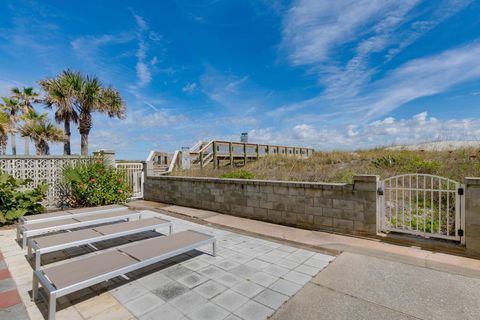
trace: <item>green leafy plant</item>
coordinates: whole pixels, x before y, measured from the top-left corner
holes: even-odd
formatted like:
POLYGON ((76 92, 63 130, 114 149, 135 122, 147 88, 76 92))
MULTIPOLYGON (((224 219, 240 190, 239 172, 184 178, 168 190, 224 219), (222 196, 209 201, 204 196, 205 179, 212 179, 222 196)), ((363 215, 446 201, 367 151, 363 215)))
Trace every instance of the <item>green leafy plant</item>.
POLYGON ((101 158, 96 160, 87 162, 80 162, 74 165, 65 168, 63 174, 65 183, 69 189, 68 196, 71 204, 75 206, 87 206, 85 207, 125 203, 131 193, 130 188, 124 180, 124 175, 114 168, 107 166, 101 158))
POLYGON ((393 156, 389 155, 385 156, 375 159, 371 162, 374 167, 377 168, 389 168, 394 167, 397 162, 397 161, 393 156))
POLYGON ((430 160, 416 159, 415 158, 410 160, 410 161, 406 166, 406 168, 405 168, 407 172, 412 172, 428 174, 435 174, 438 170, 440 168, 440 164, 438 161, 434 160, 430 160))
POLYGON ((0 170, 0 224, 5 224, 14 222, 18 218, 27 214, 36 214, 45 212, 46 208, 41 203, 46 197, 48 189, 48 185, 43 183, 29 190, 21 190, 33 181, 29 179, 17 179, 10 175, 5 173, 0 170))
POLYGON ((237 171, 233 171, 225 173, 220 176, 220 178, 241 179, 253 179, 255 178, 254 174, 248 171, 244 170, 235 170, 237 171))

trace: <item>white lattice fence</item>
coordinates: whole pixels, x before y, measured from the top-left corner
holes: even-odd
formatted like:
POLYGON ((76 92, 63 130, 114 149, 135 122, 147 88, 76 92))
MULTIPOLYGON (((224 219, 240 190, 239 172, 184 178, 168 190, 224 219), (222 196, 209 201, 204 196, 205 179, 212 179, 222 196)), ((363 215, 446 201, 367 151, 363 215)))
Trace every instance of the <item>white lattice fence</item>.
POLYGON ((28 187, 34 187, 43 182, 47 183, 49 186, 48 193, 44 205, 48 207, 57 207, 61 202, 61 198, 64 193, 62 186, 62 172, 65 167, 76 163, 80 161, 88 161, 93 159, 89 157, 69 156, 43 156, 39 157, 19 156, 0 156, 0 169, 5 172, 12 175, 17 178, 27 179, 31 179, 34 181, 28 187))

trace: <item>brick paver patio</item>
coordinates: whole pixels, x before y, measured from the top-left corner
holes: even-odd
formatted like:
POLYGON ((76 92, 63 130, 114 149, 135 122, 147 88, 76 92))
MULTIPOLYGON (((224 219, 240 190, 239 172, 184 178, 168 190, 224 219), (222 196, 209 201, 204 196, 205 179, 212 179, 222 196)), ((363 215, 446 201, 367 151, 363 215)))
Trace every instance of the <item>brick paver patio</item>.
POLYGON ((22 302, 14 281, 11 276, 3 257, 3 256, 0 250, 0 319, 11 319, 9 320, 25 319, 27 316, 26 310, 22 302))
MULTIPOLYGON (((140 271, 128 275, 128 280, 120 277, 101 285, 95 286, 59 299, 57 310, 57 319, 181 319, 202 320, 241 319, 248 320, 265 319, 273 313, 331 261, 334 257, 269 241, 197 224, 162 214, 158 215, 174 222, 174 232, 190 229, 216 234, 218 241, 218 255, 214 257, 197 251, 193 251, 140 271)), ((1 231, 0 249, 6 249, 6 261, 11 267, 13 277, 19 286, 20 295, 27 309, 30 319, 43 319, 46 314, 46 304, 42 302, 32 303, 30 297, 32 269, 24 256, 25 252, 15 243, 13 231, 1 231)), ((81 248, 61 252, 48 257, 53 260, 60 260, 71 255, 75 255, 89 248, 81 248)), ((117 240, 114 244, 123 243, 130 239, 117 240)), ((205 251, 210 252, 212 246, 206 246, 205 251)), ((112 245, 104 242, 100 247, 112 245)))

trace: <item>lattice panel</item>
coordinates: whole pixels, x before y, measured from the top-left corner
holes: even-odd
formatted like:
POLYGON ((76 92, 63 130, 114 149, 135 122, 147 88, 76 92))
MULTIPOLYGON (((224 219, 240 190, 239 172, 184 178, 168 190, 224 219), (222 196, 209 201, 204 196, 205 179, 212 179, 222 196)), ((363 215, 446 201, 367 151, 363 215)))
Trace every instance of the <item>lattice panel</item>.
POLYGON ((58 207, 66 201, 62 197, 65 193, 62 183, 62 172, 65 167, 76 163, 80 161, 88 161, 92 159, 89 157, 57 157, 53 156, 37 157, 16 157, 9 156, 5 157, 0 157, 0 169, 7 173, 12 175, 17 178, 27 179, 31 179, 34 181, 27 187, 32 188, 43 182, 48 184, 49 188, 46 200, 44 201, 44 205, 48 207, 58 207))

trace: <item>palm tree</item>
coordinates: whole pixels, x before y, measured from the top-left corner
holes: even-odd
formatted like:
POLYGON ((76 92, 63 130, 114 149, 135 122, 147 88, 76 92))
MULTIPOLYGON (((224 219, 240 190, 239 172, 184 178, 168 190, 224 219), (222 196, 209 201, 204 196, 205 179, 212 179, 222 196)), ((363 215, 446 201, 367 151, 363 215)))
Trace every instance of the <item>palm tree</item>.
POLYGON ((11 137, 12 155, 16 155, 16 126, 19 119, 18 114, 21 108, 17 100, 9 98, 2 97, 3 102, 0 106, 0 111, 3 111, 8 116, 9 120, 8 132, 10 133, 11 137))
POLYGON ((27 116, 29 118, 23 126, 18 129, 23 137, 28 137, 34 142, 36 150, 36 155, 50 155, 48 142, 52 141, 55 142, 60 142, 64 140, 63 131, 48 121, 47 114, 39 114, 32 110, 27 116))
POLYGON ((9 117, 6 113, 2 112, 0 112, 0 155, 4 155, 6 154, 6 150, 8 135, 8 127, 10 122, 9 117))
MULTIPOLYGON (((25 116, 29 111, 33 110, 33 103, 38 103, 42 101, 39 98, 39 94, 31 87, 23 87, 23 89, 19 89, 18 87, 11 88, 12 98, 18 102, 22 112, 25 116)), ((29 153, 29 139, 25 139, 25 154, 28 155, 29 153)))
POLYGON ((56 106, 55 119, 58 123, 63 122, 65 138, 64 143, 64 155, 71 155, 71 135, 70 124, 71 122, 78 123, 78 115, 74 107, 74 93, 76 77, 74 73, 68 70, 64 71, 58 76, 56 78, 39 81, 39 84, 46 93, 44 100, 48 107, 56 106))
POLYGON ((75 75, 74 79, 76 106, 79 113, 79 130, 81 137, 81 155, 88 156, 88 136, 92 127, 92 112, 98 112, 105 113, 110 117, 124 118, 125 112, 125 105, 118 91, 109 87, 105 89, 97 77, 93 76, 88 76, 84 78, 77 72, 75 75), (78 83, 78 78, 82 79, 82 81, 78 83))

